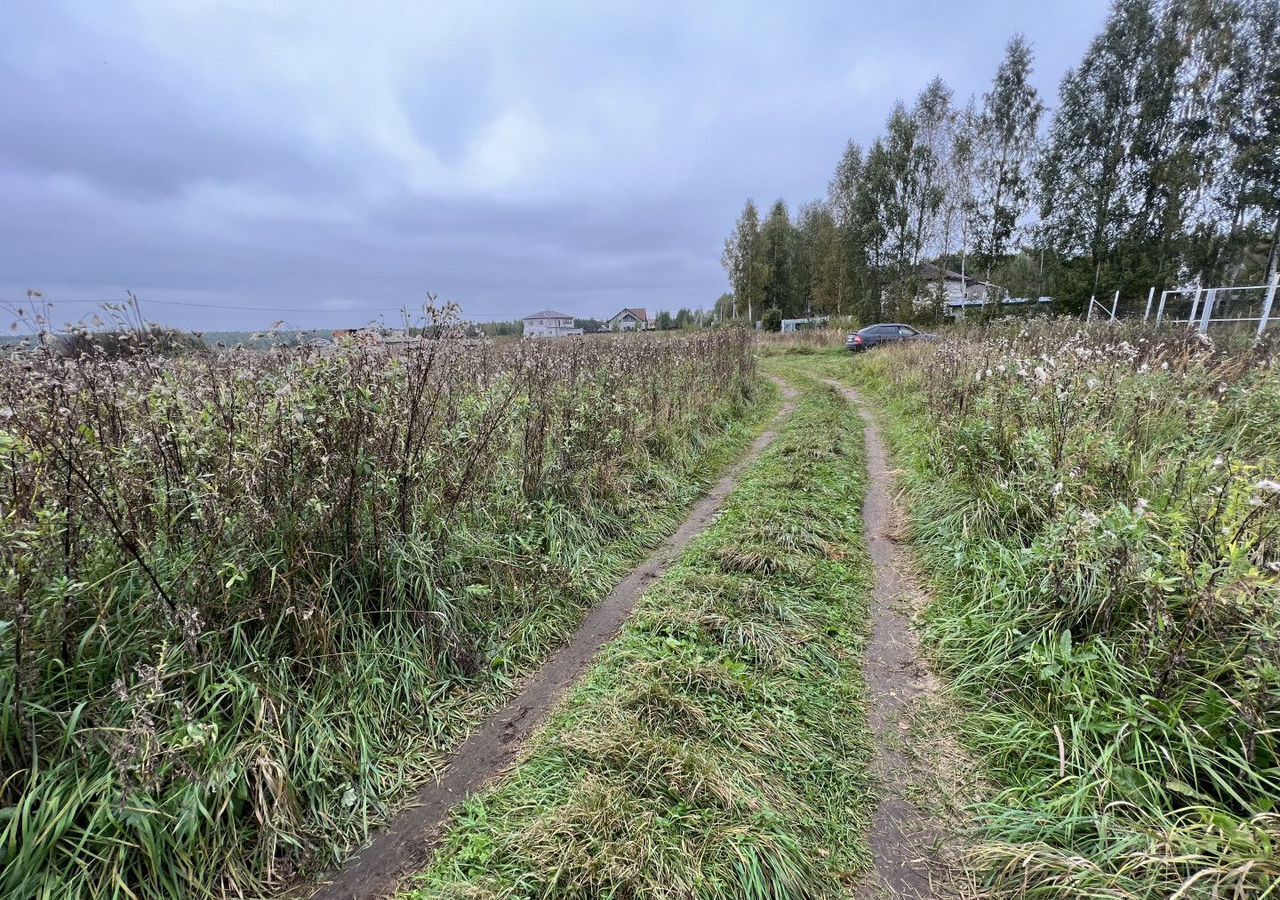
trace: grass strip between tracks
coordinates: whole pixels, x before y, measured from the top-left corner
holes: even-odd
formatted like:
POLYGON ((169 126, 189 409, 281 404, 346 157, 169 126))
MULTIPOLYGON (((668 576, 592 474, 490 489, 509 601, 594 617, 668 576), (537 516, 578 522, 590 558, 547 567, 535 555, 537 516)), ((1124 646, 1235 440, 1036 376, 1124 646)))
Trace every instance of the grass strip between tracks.
POLYGON ((828 388, 798 376, 803 393, 793 417, 729 500, 721 518, 643 598, 631 622, 535 739, 514 773, 461 807, 437 857, 410 893, 415 900, 449 897, 818 897, 844 893, 869 863, 863 838, 872 806, 867 770, 870 751, 861 671, 868 575, 859 517, 864 484, 862 432, 855 412, 828 388))

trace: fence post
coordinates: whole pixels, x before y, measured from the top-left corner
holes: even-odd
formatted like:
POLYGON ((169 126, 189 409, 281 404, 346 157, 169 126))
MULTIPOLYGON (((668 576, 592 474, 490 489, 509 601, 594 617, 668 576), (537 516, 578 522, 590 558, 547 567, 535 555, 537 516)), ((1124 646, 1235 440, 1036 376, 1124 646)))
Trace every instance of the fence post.
POLYGON ((1191 309, 1188 320, 1188 326, 1193 325, 1200 305, 1200 298, 1203 288, 1197 286, 1193 299, 1191 309))
POLYGON ((1086 324, 1089 324, 1091 322, 1093 306, 1094 306, 1096 295, 1091 295, 1091 297, 1087 309, 1086 320, 1086 324))
POLYGON ((1217 288, 1208 290, 1206 295, 1200 321, 1199 330, 1200 334, 1207 334, 1208 327, 1216 295, 1217 288))
POLYGON ((1116 321, 1116 314, 1118 307, 1118 303, 1120 295, 1120 290, 1116 290, 1113 300, 1110 316, 1111 321, 1116 321))
POLYGON ((1170 292, 1169 290, 1164 290, 1161 294, 1155 322, 1156 326, 1160 325, 1162 320, 1165 308, 1167 296, 1170 292))
POLYGON ((1266 294, 1257 335, 1260 339, 1263 335, 1270 317, 1278 285, 1280 285, 1280 270, 1274 274, 1266 294))
POLYGON ((1148 297, 1144 313, 1143 322, 1146 323, 1149 319, 1153 302, 1155 289, 1153 285, 1149 291, 1148 297))

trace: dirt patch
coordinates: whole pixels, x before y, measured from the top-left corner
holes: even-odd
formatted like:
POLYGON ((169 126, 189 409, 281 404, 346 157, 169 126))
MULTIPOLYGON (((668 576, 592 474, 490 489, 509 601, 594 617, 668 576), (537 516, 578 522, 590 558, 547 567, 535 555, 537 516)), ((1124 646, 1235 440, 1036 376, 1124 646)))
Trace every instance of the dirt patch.
POLYGON ((923 592, 913 575, 909 554, 898 544, 902 537, 902 517, 891 488, 894 478, 878 425, 855 391, 830 380, 826 382, 857 407, 864 423, 868 479, 863 511, 865 536, 875 578, 870 609, 872 631, 864 669, 868 687, 869 721, 877 739, 875 774, 882 790, 868 840, 876 868, 857 895, 862 898, 930 898, 950 895, 954 890, 943 890, 942 882, 951 883, 953 866, 943 848, 951 833, 943 817, 934 813, 942 799, 926 802, 913 787, 921 783, 920 761, 927 763, 933 754, 921 754, 913 744, 921 738, 912 726, 922 708, 927 708, 938 695, 938 685, 923 659, 911 616, 922 607, 923 592))
POLYGON ((421 788, 410 804, 364 850, 351 859, 324 884, 310 893, 311 900, 370 900, 391 895, 404 877, 422 869, 429 862, 454 806, 477 792, 486 782, 511 767, 524 743, 568 689, 583 676, 602 647, 613 639, 646 589, 663 575, 688 544, 711 524, 743 473, 776 438, 778 424, 795 409, 796 391, 780 382, 785 402, 770 426, 757 437, 741 460, 696 504, 679 528, 641 565, 629 573, 587 616, 575 634, 535 673, 526 680, 520 693, 476 728, 451 757, 438 780, 421 788))

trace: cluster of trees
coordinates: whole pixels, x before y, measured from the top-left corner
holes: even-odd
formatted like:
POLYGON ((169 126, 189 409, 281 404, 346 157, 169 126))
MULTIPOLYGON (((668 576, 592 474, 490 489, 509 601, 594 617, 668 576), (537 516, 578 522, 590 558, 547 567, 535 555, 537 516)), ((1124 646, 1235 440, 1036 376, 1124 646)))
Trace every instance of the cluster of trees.
POLYGON ((524 323, 522 319, 515 319, 511 320, 498 320, 486 322, 472 322, 466 323, 465 330, 470 334, 477 336, 497 337, 502 336, 522 336, 524 331, 524 323))
POLYGON ((708 320, 702 309, 679 308, 675 313, 665 310, 657 311, 654 319, 655 327, 659 330, 672 330, 702 327, 708 320))
POLYGON ((1064 75, 1051 116, 1031 82, 1033 52, 1021 34, 1010 39, 989 91, 960 105, 940 77, 930 82, 911 105, 897 103, 880 135, 866 149, 850 141, 836 167, 825 199, 802 205, 794 216, 780 199, 764 214, 750 200, 725 244, 722 260, 733 290, 728 303, 733 316, 755 315, 774 307, 787 317, 827 312, 869 319, 917 315, 944 268, 997 285, 1006 296, 1054 296, 1062 309, 1080 309, 1091 294, 1145 294, 1149 286, 1255 284, 1274 273, 1280 229, 1280 4, 1275 0, 1118 0, 1078 65, 1064 75))
MULTIPOLYGON (((664 310, 658 311, 653 319, 656 330, 674 330, 701 327, 706 318, 701 309, 682 308, 674 312, 664 310)), ((595 319, 575 319, 575 327, 583 328, 587 333, 609 330, 607 321, 595 319)))

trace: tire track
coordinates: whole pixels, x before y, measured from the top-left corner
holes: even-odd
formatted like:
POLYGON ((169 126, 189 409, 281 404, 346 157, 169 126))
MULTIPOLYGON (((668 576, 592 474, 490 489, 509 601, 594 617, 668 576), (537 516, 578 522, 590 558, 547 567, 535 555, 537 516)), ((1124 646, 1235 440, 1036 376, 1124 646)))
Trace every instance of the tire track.
POLYGON ((864 425, 868 482, 863 510, 864 534, 873 568, 874 584, 869 611, 872 629, 864 670, 869 692, 868 720, 876 736, 875 774, 881 788, 881 799, 874 815, 868 841, 874 860, 875 872, 857 893, 860 898, 930 898, 938 896, 934 881, 945 869, 939 848, 948 833, 939 820, 907 798, 907 787, 914 767, 901 748, 909 709, 933 690, 931 675, 921 656, 918 639, 906 612, 909 598, 919 591, 905 554, 891 536, 895 532, 896 508, 890 489, 893 476, 878 425, 857 392, 833 380, 825 381, 858 409, 864 425))
POLYGON ((373 900, 391 895, 404 877, 422 869, 430 860, 453 808, 511 766, 522 746, 568 689, 584 676, 601 648, 614 638, 649 585, 661 577, 687 546, 711 524, 745 472, 775 440, 779 426, 795 409, 797 391, 774 378, 784 394, 782 407, 740 460, 694 506, 679 528, 639 566, 626 575, 588 614, 576 632, 525 682, 518 694, 484 720, 452 754, 439 779, 421 787, 409 805, 363 850, 354 856, 317 888, 290 893, 314 900, 373 900))

